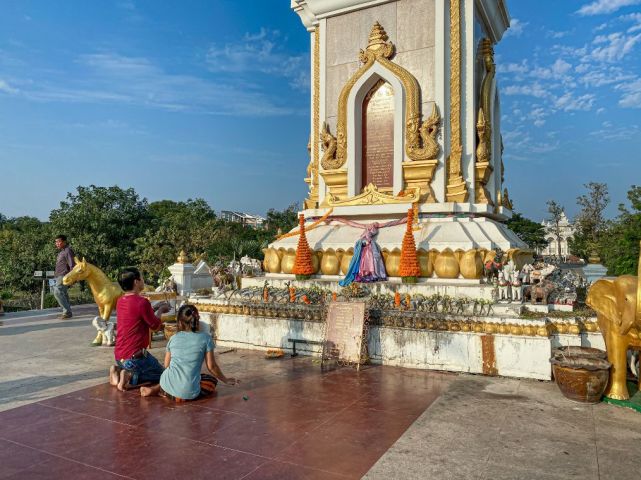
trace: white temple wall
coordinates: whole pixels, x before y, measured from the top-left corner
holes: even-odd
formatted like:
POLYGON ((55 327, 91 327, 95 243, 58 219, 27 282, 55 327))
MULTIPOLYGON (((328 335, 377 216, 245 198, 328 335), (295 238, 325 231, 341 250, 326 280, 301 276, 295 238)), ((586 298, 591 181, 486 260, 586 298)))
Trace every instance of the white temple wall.
MULTIPOLYGON (((436 60, 435 35, 436 26, 435 15, 436 6, 434 0, 401 0, 364 9, 325 19, 326 25, 326 36, 324 44, 324 58, 320 60, 325 62, 325 81, 320 83, 324 98, 323 104, 325 113, 320 119, 327 122, 333 135, 336 133, 338 98, 344 85, 359 67, 358 52, 365 47, 373 24, 377 21, 383 26, 390 40, 396 46, 395 55, 392 60, 406 69, 416 77, 421 91, 421 106, 424 120, 431 114, 433 102, 437 101, 442 116, 444 107, 443 100, 437 95, 434 72, 436 60)), ((395 90, 395 96, 400 93, 395 90)), ((403 115, 398 110, 396 114, 403 115)))

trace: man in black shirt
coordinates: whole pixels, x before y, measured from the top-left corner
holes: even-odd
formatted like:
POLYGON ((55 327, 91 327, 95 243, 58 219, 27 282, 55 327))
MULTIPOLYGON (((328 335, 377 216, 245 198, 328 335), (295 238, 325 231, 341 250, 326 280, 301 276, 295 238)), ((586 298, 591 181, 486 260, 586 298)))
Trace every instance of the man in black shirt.
POLYGON ((72 317, 70 302, 67 289, 67 286, 63 285, 63 277, 72 270, 75 265, 74 257, 74 253, 67 243, 67 239, 65 235, 58 235, 55 239, 55 243, 56 247, 59 251, 56 262, 55 271, 55 285, 53 289, 54 296, 63 310, 59 318, 63 319, 67 319, 72 317))

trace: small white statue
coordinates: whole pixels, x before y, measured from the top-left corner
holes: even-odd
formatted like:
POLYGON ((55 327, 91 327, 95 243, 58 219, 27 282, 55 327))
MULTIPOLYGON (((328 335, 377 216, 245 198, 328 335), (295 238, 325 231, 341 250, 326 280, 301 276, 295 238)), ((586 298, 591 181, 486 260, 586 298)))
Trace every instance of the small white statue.
POLYGON ((106 321, 99 316, 95 316, 91 324, 97 329, 99 333, 102 337, 102 346, 115 346, 115 341, 114 322, 106 321))
POLYGON ((520 272, 516 269, 512 272, 511 285, 511 295, 512 301, 516 301, 521 302, 522 298, 522 286, 520 278, 520 272))
POLYGON ((498 279, 499 299, 501 301, 509 301, 509 283, 503 270, 501 270, 498 275, 498 279))
POLYGON ((521 271, 521 282, 524 284, 531 284, 531 274, 534 269, 534 267, 530 264, 526 264, 521 271))

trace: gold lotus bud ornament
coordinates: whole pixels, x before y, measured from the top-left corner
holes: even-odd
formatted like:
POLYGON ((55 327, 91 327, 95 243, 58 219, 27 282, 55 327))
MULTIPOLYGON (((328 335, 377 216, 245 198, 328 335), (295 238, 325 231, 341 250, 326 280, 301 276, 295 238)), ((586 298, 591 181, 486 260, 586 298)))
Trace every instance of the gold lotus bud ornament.
POLYGON ((177 263, 182 264, 188 263, 188 258, 185 251, 183 250, 181 250, 178 257, 177 258, 177 263))

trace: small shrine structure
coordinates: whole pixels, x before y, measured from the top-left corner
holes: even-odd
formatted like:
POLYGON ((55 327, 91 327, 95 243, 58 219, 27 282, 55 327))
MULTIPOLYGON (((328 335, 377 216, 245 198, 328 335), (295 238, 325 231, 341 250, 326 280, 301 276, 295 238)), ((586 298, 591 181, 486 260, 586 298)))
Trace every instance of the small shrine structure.
MULTIPOLYGON (((420 267, 419 284, 449 280, 480 280, 485 262, 493 259, 499 249, 520 268, 533 259, 530 249, 504 225, 513 210, 505 184, 500 127, 500 96, 495 76, 494 47, 509 26, 509 15, 502 0, 461 1, 423 0, 292 0, 292 6, 311 35, 311 78, 310 159, 307 171, 308 197, 304 200, 307 241, 315 257, 314 268, 318 279, 334 280, 347 273, 355 244, 363 232, 363 225, 390 223, 406 216, 409 208, 414 210, 414 233, 420 267)), ((269 277, 292 276, 298 236, 286 234, 271 244, 266 252, 265 267, 269 277)), ((405 226, 400 224, 379 229, 376 241, 381 250, 389 280, 399 277, 401 247, 405 226)))

